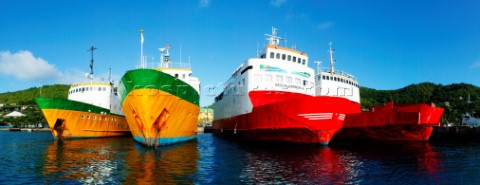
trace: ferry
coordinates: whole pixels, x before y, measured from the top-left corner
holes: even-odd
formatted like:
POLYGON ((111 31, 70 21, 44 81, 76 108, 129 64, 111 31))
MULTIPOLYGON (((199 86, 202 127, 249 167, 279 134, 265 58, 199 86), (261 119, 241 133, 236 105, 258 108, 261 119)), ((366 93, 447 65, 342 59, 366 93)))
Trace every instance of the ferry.
POLYGON ((360 112, 360 101, 358 93, 358 83, 355 78, 344 73, 337 73, 333 71, 316 74, 314 70, 308 66, 309 62, 307 54, 294 48, 281 47, 280 43, 283 39, 277 36, 277 29, 272 27, 272 34, 267 34, 268 43, 256 58, 250 58, 236 68, 229 79, 225 84, 224 90, 215 98, 214 107, 215 111, 212 131, 217 135, 247 140, 272 141, 327 145, 332 137, 342 126, 346 114, 360 112), (344 94, 345 89, 350 89, 349 94, 344 94), (322 80, 328 76, 328 80, 322 80))
POLYGON ((351 114, 347 115, 343 127, 334 137, 335 139, 346 140, 344 139, 363 140, 392 141, 428 141, 433 132, 434 126, 440 126, 440 120, 444 110, 443 108, 437 107, 433 104, 420 103, 399 105, 392 102, 389 102, 384 105, 373 106, 366 112, 351 114))
POLYGON ((99 81, 94 81, 93 75, 93 51, 97 48, 92 46, 89 51, 92 51, 92 57, 90 65, 91 71, 87 76, 89 80, 88 82, 72 85, 69 89, 67 99, 57 98, 45 98, 41 97, 36 99, 36 102, 39 106, 44 116, 55 139, 69 139, 90 138, 120 136, 127 136, 131 134, 117 96, 116 89, 111 81, 107 82, 99 81))
POLYGON ((148 63, 143 55, 143 30, 141 30, 141 53, 140 66, 135 69, 127 71, 122 77, 118 87, 120 101, 132 134, 135 141, 149 147, 155 147, 168 145, 191 140, 196 139, 198 117, 200 108, 199 107, 200 82, 198 78, 192 76, 192 71, 189 63, 173 63, 170 57, 170 44, 166 44, 165 48, 160 48, 160 62, 156 62, 148 63))

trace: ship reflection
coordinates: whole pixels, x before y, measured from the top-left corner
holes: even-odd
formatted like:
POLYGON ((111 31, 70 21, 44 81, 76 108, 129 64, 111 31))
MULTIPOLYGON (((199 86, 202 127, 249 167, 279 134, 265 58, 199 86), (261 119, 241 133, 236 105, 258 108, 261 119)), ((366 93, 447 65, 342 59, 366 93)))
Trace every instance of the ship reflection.
POLYGON ((43 175, 47 184, 58 183, 86 183, 90 184, 109 183, 113 182, 112 177, 116 176, 121 170, 122 165, 120 155, 115 153, 125 147, 118 139, 110 138, 103 138, 99 139, 65 140, 59 140, 53 141, 47 148, 45 155, 45 163, 43 167, 43 175))
MULTIPOLYGON (((384 178, 388 179, 388 175, 394 174, 395 178, 399 176, 398 172, 409 169, 415 169, 417 175, 434 181, 440 178, 439 170, 443 168, 441 163, 440 156, 429 143, 423 142, 414 142, 412 143, 387 143, 379 145, 374 143, 361 143, 331 146, 329 147, 280 145, 248 144, 240 144, 246 151, 244 164, 241 168, 240 177, 243 182, 255 184, 269 182, 267 183, 320 184, 351 184, 364 183, 367 178, 373 181, 366 184, 375 183, 375 179, 384 178)), ((404 178, 408 178, 406 173, 404 178)))
POLYGON ((191 142, 162 148, 158 150, 149 149, 137 144, 129 137, 117 138, 83 139, 85 140, 61 140, 53 141, 48 147, 45 153, 45 162, 42 172, 45 184, 53 184, 57 183, 64 184, 148 184, 192 184, 193 180, 189 178, 197 171, 197 162, 199 158, 198 150, 196 147, 196 142, 191 142))
POLYGON ((155 150, 151 148, 147 148, 135 142, 135 150, 129 150, 126 154, 126 162, 129 167, 124 183, 129 184, 193 184, 194 179, 192 177, 197 171, 197 162, 199 159, 199 154, 196 141, 192 141, 190 142, 182 143, 171 146, 161 147, 159 149, 155 150))

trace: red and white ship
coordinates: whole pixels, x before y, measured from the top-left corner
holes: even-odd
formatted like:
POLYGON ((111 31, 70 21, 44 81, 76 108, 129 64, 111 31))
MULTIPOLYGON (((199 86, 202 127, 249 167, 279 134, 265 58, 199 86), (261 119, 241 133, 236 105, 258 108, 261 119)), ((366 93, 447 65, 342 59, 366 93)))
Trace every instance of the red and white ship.
POLYGON ((392 102, 390 102, 385 105, 371 107, 368 112, 357 113, 347 115, 343 127, 333 138, 338 139, 371 140, 388 141, 427 141, 430 137, 433 131, 433 126, 438 126, 444 109, 423 103, 396 105, 392 102))
POLYGON ((332 136, 340 129, 347 114, 360 112, 360 103, 358 83, 354 77, 343 72, 335 72, 333 68, 333 52, 330 48, 331 71, 319 72, 315 76, 315 71, 308 66, 308 55, 298 50, 280 46, 279 44, 282 39, 278 37, 276 28, 272 28, 272 35, 267 35, 268 45, 259 53, 258 58, 251 58, 247 60, 236 69, 225 85, 224 91, 217 96, 214 103, 215 111, 212 128, 213 132, 219 135, 229 136, 241 139, 250 140, 277 141, 299 143, 328 144, 332 136))

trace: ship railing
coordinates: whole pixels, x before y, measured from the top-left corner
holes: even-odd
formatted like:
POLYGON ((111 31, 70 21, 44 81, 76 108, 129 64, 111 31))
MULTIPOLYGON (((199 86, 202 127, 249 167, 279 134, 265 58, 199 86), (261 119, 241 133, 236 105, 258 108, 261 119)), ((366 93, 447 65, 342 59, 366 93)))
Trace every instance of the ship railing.
MULTIPOLYGON (((334 74, 338 75, 351 79, 355 81, 357 81, 355 76, 352 75, 341 70, 334 70, 333 73, 334 74)), ((321 72, 324 73, 332 73, 330 69, 331 68, 322 68, 321 72)))
MULTIPOLYGON (((147 62, 144 68, 178 68, 191 69, 191 65, 190 63, 172 62, 147 62)), ((138 68, 143 68, 140 66, 135 66, 138 68)))

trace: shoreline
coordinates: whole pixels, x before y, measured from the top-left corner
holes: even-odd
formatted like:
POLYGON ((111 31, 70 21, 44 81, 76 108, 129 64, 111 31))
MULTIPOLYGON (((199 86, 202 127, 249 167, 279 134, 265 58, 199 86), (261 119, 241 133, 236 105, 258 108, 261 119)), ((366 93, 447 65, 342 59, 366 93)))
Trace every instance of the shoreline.
POLYGON ((50 128, 0 128, 0 131, 12 131, 9 129, 17 129, 15 130, 11 130, 14 131, 21 131, 36 132, 49 132, 51 131, 50 128))

